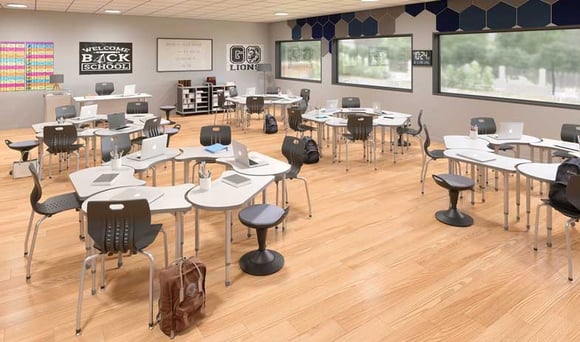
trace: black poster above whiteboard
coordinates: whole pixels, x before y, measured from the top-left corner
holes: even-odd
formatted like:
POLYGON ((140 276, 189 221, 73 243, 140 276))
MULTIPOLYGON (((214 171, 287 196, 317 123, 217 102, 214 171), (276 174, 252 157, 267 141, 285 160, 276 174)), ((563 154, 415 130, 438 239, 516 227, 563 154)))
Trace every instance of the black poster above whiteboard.
POLYGON ((212 39, 193 39, 171 38, 157 38, 157 72, 180 71, 209 71, 213 69, 212 48, 212 39))

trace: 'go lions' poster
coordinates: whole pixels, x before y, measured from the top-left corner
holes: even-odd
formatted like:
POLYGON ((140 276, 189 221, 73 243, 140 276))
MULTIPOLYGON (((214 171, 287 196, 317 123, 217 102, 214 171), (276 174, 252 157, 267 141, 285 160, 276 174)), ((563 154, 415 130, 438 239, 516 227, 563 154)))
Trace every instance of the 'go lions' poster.
POLYGON ((227 71, 256 71, 258 64, 262 63, 263 44, 227 44, 227 50, 228 54, 226 62, 227 71))
POLYGON ((100 42, 79 42, 79 71, 81 75, 88 74, 107 74, 132 73, 132 43, 100 42))

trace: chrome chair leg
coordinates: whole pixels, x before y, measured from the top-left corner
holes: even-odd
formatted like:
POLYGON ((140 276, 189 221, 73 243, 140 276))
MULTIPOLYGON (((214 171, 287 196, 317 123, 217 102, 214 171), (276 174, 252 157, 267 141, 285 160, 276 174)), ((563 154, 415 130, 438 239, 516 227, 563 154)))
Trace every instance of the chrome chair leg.
POLYGON ((99 254, 95 254, 85 258, 82 265, 80 278, 80 282, 78 298, 77 303, 76 326, 76 335, 79 336, 81 335, 81 315, 82 309, 83 295, 85 279, 85 271, 88 266, 88 263, 93 261, 93 259, 99 256, 99 254))
POLYGON ((140 253, 146 256, 149 260, 149 264, 150 268, 149 273, 149 329, 153 329, 154 325, 153 316, 153 300, 154 278, 154 258, 149 252, 141 250, 140 253))
POLYGON ((35 226, 35 228, 32 239, 29 252, 28 254, 26 272, 26 280, 29 281, 31 277, 31 263, 34 251, 37 235, 39 228, 41 224, 48 216, 44 216, 38 220, 35 226))
POLYGON ((573 281, 573 264, 571 248, 570 233, 570 224, 576 220, 577 219, 570 219, 566 222, 565 226, 566 248, 567 252, 568 264, 568 279, 569 281, 573 281))
POLYGON ((30 233, 34 217, 35 212, 32 210, 30 215, 29 222, 26 235, 24 247, 24 256, 27 256, 28 254, 28 245, 30 233))
POLYGON ((309 191, 308 184, 306 179, 302 177, 298 177, 296 178, 304 182, 304 184, 306 192, 308 204, 309 212, 309 218, 313 217, 312 216, 312 210, 310 196, 309 191))

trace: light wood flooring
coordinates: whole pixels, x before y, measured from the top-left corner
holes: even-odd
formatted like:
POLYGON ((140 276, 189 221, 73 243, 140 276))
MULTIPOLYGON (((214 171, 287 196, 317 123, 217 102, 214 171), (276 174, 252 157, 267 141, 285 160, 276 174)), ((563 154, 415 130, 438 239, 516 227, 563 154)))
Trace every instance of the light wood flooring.
MULTIPOLYGON (((430 179, 430 174, 447 172, 447 161, 439 160, 431 163, 424 196, 420 195, 421 152, 414 139, 411 148, 393 165, 391 153, 378 154, 378 171, 362 161, 361 143, 353 145, 350 170, 346 173, 344 163, 332 164, 328 154, 317 164, 304 166, 302 173, 309 181, 313 205, 313 218, 308 218, 305 192, 301 181, 289 181, 290 211, 285 232, 269 230, 268 247, 284 254, 286 264, 279 273, 263 277, 250 276, 240 271, 237 261, 241 255, 257 247, 255 237, 247 238, 245 228, 235 219, 231 288, 224 287, 223 213, 201 212, 201 260, 207 264, 207 317, 176 341, 287 341, 576 341, 580 339, 580 240, 576 231, 572 231, 577 281, 568 282, 562 215, 554 213, 554 246, 547 249, 545 227, 540 228, 539 252, 532 251, 533 230, 526 231, 523 205, 521 222, 516 220, 513 188, 511 199, 510 231, 503 231, 503 192, 488 191, 485 204, 478 193, 474 207, 464 197, 459 207, 475 218, 475 226, 463 229, 450 227, 435 221, 434 212, 448 207, 448 194, 430 179)), ((41 227, 33 262, 31 283, 26 282, 23 243, 30 210, 29 198, 32 178, 12 179, 8 174, 10 163, 18 157, 17 152, 1 147, 0 157, 0 341, 155 341, 168 339, 158 328, 147 330, 147 260, 139 255, 125 258, 125 265, 117 270, 114 257, 107 261, 107 289, 91 297, 88 285, 84 293, 83 336, 75 336, 75 315, 81 263, 84 256, 84 244, 78 240, 77 214, 73 211, 60 214, 46 220, 41 227)), ((234 138, 246 143, 250 148, 282 159, 280 148, 284 133, 266 135, 261 132, 261 121, 254 120, 246 135, 238 128, 233 129, 234 138)), ((182 126, 182 131, 170 141, 173 147, 199 145, 199 127, 213 122, 212 116, 174 117, 182 126)), ((59 174, 55 168, 53 178, 43 180, 44 196, 73 191, 66 172, 59 174)), ((185 216, 185 255, 192 255, 194 246, 194 213, 185 216)), ((170 239, 170 256, 173 252, 173 216, 157 215, 152 219, 165 225, 170 239)), ((30 139, 33 131, 27 128, 2 132, 3 138, 17 140, 30 139)), ((157 268, 162 266, 163 249, 160 237, 149 249, 156 258, 157 268)), ((170 166, 159 169, 158 185, 170 185, 170 166)), ((532 215, 540 196, 535 183, 532 215)), ((178 180, 182 180, 182 164, 177 165, 178 180)), ((273 185, 269 191, 269 200, 274 198, 273 185)), ((218 174, 222 167, 213 166, 218 174)))

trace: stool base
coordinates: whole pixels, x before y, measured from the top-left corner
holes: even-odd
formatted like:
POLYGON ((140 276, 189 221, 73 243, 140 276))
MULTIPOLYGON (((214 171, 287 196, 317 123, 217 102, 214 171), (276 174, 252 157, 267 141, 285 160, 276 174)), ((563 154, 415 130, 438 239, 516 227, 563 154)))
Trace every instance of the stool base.
POLYGON ((239 264, 241 269, 246 273, 259 276, 273 274, 280 270, 284 264, 284 257, 278 252, 266 249, 267 250, 254 250, 243 255, 240 259, 239 264))
POLYGON ((467 227, 473 225, 473 218, 470 216, 462 213, 456 209, 450 208, 452 209, 437 211, 435 215, 437 220, 448 225, 459 227, 467 227))

